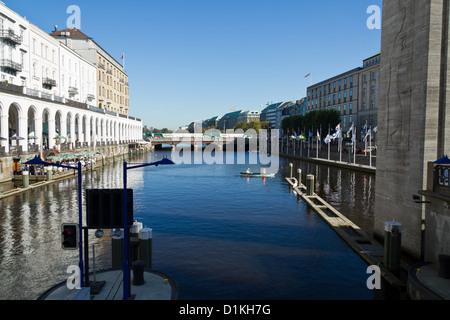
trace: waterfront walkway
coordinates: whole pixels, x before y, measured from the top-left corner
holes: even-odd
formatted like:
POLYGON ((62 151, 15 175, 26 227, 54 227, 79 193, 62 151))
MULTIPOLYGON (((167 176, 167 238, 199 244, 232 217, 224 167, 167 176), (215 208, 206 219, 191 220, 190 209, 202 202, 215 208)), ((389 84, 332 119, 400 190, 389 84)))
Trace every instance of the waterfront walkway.
MULTIPOLYGON (((310 150, 308 158, 308 149, 298 150, 291 149, 287 150, 280 150, 280 156, 288 158, 296 159, 320 164, 337 167, 344 168, 375 174, 376 172, 376 152, 372 152, 372 161, 370 161, 370 155, 365 156, 364 154, 356 154, 355 158, 353 154, 350 154, 350 162, 349 159, 349 154, 345 152, 340 153, 335 150, 330 151, 329 161, 328 158, 328 150, 326 147, 319 151, 319 158, 315 149, 310 150)), ((333 149, 335 149, 334 145, 333 149)))

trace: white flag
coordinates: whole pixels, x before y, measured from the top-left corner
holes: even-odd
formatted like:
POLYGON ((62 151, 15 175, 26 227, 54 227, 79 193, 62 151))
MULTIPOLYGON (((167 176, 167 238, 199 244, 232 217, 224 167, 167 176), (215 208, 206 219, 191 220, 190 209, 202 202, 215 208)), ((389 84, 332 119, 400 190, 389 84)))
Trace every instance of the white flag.
POLYGON ((328 144, 331 142, 332 137, 328 134, 324 141, 327 145, 328 144))
POLYGON ((354 131, 354 122, 348 131, 347 134, 347 136, 350 132, 354 131))
POLYGON ((368 136, 371 135, 371 129, 369 129, 365 137, 366 140, 368 136))
POLYGON ((319 131, 317 131, 317 138, 320 143, 321 139, 319 131))

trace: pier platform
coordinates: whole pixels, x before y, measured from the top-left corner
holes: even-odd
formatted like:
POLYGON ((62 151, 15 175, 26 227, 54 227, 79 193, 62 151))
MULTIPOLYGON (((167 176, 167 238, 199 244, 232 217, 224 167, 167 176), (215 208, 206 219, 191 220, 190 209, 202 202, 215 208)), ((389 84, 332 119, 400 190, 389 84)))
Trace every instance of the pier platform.
MULTIPOLYGON (((384 247, 370 235, 360 228, 341 213, 316 194, 311 195, 307 195, 306 191, 307 187, 301 183, 298 182, 296 178, 285 178, 295 193, 329 225, 368 265, 375 265, 379 266, 383 277, 390 285, 402 291, 406 291, 406 282, 400 279, 383 266, 384 258, 384 247)), ((408 269, 407 264, 402 267, 408 269)))
MULTIPOLYGON (((99 301, 112 300, 123 300, 123 274, 121 270, 109 270, 96 273, 95 283, 100 283, 104 282, 104 285, 100 288, 96 294, 89 288, 71 290, 67 288, 66 282, 61 283, 50 289, 40 296, 38 300, 95 300, 99 301)), ((146 270, 144 273, 144 284, 139 286, 132 285, 132 279, 130 279, 131 287, 131 294, 128 300, 143 300, 147 301, 164 300, 177 300, 178 296, 178 288, 176 282, 165 274, 159 272, 146 270)), ((93 282, 93 277, 91 273, 90 278, 91 286, 93 282)))
POLYGON ((306 193, 307 187, 298 182, 296 178, 291 178, 287 177, 286 180, 293 191, 329 225, 367 264, 379 266, 384 280, 392 286, 406 293, 408 299, 415 300, 450 300, 450 279, 445 279, 439 276, 439 266, 432 263, 424 262, 411 266, 402 261, 401 268, 407 272, 407 280, 399 277, 388 270, 384 265, 384 246, 377 241, 370 235, 360 228, 316 194, 310 195, 306 193))
POLYGON ((281 153, 280 156, 287 158, 304 161, 307 161, 313 163, 329 166, 347 169, 373 174, 377 173, 376 172, 376 167, 358 163, 356 164, 350 163, 343 161, 335 160, 331 159, 329 160, 324 158, 308 157, 296 155, 281 153))

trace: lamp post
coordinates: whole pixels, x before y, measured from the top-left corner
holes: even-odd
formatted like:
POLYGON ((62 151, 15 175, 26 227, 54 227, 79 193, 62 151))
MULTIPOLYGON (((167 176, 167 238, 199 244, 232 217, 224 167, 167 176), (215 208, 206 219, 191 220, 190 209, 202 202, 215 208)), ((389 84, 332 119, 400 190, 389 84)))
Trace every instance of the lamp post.
POLYGON ((145 167, 149 166, 170 165, 176 164, 171 160, 165 158, 162 160, 157 162, 140 164, 128 167, 128 163, 126 162, 123 163, 123 183, 124 187, 123 192, 123 214, 124 236, 123 264, 123 300, 128 300, 130 294, 129 267, 128 247, 129 237, 128 223, 127 202, 127 171, 133 169, 145 167))
POLYGON ((79 194, 78 198, 79 220, 79 259, 80 277, 80 281, 81 287, 84 287, 84 274, 83 269, 84 271, 83 265, 84 266, 82 255, 83 251, 82 240, 82 199, 82 169, 81 162, 78 162, 78 166, 76 167, 69 166, 47 162, 43 161, 38 155, 35 158, 25 163, 27 165, 35 165, 52 166, 70 169, 78 170, 78 194, 79 194))

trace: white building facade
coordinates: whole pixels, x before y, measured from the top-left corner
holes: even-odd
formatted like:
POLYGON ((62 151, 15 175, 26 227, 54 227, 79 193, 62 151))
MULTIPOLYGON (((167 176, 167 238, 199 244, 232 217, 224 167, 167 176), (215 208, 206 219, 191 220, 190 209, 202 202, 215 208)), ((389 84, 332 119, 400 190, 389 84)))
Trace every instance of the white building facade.
POLYGON ((0 60, 1 64, 0 77, 0 154, 23 153, 54 149, 73 149, 79 147, 92 147, 134 142, 142 140, 142 121, 133 117, 98 108, 96 76, 97 66, 35 26, 0 2, 0 60))

